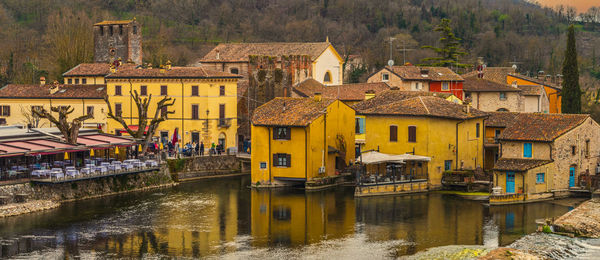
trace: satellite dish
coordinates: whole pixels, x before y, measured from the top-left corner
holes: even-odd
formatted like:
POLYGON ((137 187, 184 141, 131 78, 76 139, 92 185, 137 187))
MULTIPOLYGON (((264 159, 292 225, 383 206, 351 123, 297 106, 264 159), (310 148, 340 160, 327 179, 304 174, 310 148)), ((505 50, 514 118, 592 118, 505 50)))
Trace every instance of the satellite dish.
POLYGON ((387 66, 391 66, 390 67, 394 65, 394 61, 390 59, 390 61, 389 59, 387 64, 389 65, 387 66))

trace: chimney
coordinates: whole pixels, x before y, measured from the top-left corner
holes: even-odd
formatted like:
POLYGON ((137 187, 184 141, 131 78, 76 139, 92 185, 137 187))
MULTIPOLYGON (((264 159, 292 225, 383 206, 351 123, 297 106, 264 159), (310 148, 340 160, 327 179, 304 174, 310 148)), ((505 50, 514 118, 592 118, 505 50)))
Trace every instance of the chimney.
POLYGON ((518 88, 518 84, 517 81, 513 81, 511 85, 513 88, 518 88))
POLYGON ((59 89, 59 86, 58 82, 54 81, 56 82, 54 82, 50 85, 49 90, 51 95, 55 94, 59 89))
POLYGON ((40 76, 40 85, 45 85, 46 83, 46 78, 42 76, 41 78, 40 76))
POLYGON ((314 100, 318 102, 322 101, 322 94, 319 92, 315 92, 314 95, 314 100))
POLYGON ((114 64, 111 64, 110 67, 110 73, 115 73, 116 72, 116 68, 114 64))
POLYGON ((367 90, 365 93, 365 100, 367 100, 371 99, 375 97, 375 91, 373 90, 367 90))
POLYGON ((561 85, 562 84, 563 76, 562 74, 557 74, 556 77, 556 83, 557 85, 561 85))
POLYGON ((220 60, 220 52, 217 48, 216 53, 216 59, 219 60, 220 60))
POLYGON ((170 60, 167 60, 165 68, 168 70, 171 70, 172 66, 172 64, 170 60))
POLYGON ((163 65, 161 65, 159 69, 159 72, 163 74, 166 72, 165 66, 163 65))
POLYGON ((148 69, 152 69, 153 68, 152 63, 148 63, 147 66, 148 69))
POLYGON ((422 68, 420 71, 421 75, 428 75, 429 71, 430 70, 426 69, 422 68))
POLYGON ((541 70, 538 72, 537 79, 544 80, 544 76, 545 72, 541 70))

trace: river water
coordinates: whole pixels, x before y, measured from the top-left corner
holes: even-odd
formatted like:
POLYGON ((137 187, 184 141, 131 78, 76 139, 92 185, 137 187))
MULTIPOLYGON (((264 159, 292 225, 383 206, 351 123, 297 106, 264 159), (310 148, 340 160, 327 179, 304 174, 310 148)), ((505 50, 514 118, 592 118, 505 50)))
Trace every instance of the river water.
POLYGON ((258 191, 247 188, 250 183, 248 176, 186 183, 172 188, 120 195, 97 199, 66 203, 53 210, 8 218, 0 219, 1 252, 3 257, 26 258, 155 258, 173 257, 182 258, 194 258, 201 257, 239 259, 254 258, 374 259, 407 256, 433 248, 455 245, 466 245, 489 248, 508 245, 536 230, 535 220, 562 215, 571 208, 556 202, 546 202, 516 205, 488 207, 479 202, 465 200, 451 195, 435 193, 401 196, 391 196, 354 199, 353 188, 345 187, 319 192, 305 192, 301 190, 270 190, 258 191))

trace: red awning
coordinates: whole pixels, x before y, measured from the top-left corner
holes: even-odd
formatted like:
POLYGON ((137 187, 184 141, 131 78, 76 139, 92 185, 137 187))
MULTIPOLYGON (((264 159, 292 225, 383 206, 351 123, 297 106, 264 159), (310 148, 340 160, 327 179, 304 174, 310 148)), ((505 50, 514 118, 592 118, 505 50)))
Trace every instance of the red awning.
POLYGON ((37 139, 35 140, 30 140, 26 142, 30 143, 39 144, 41 145, 50 146, 56 149, 65 148, 72 148, 76 146, 65 143, 48 140, 42 139, 37 139))
POLYGON ((131 145, 135 144, 135 141, 130 139, 122 138, 114 136, 102 135, 87 135, 83 136, 80 136, 86 139, 90 139, 104 142, 112 144, 110 145, 118 144, 122 144, 131 145))
POLYGON ((1 144, 13 146, 26 149, 30 151, 31 152, 35 151, 39 151, 50 150, 54 148, 49 146, 36 144, 23 141, 14 141, 10 142, 5 142, 1 144))
POLYGON ((0 144, 0 151, 2 151, 4 153, 9 153, 7 154, 16 153, 24 153, 29 151, 30 150, 15 147, 3 145, 4 144, 0 144))
MULTIPOLYGON (((138 125, 131 125, 127 127, 132 131, 138 131, 139 127, 138 125)), ((117 130, 121 133, 129 133, 124 129, 119 129, 121 130, 117 130)), ((144 132, 144 134, 146 134, 148 130, 148 128, 150 127, 146 126, 144 132)))
POLYGON ((79 137, 78 136, 77 143, 82 144, 86 146, 106 145, 110 144, 107 142, 100 141, 92 139, 82 138, 84 137, 79 137))

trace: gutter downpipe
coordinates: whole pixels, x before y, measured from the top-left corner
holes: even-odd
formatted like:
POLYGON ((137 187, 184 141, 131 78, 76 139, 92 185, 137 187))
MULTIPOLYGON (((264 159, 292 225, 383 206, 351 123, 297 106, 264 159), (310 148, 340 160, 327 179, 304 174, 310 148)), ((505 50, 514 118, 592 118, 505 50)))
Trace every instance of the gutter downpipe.
POLYGON ((272 184, 271 181, 272 183, 271 177, 271 173, 273 165, 272 158, 273 158, 271 152, 271 139, 272 137, 271 132, 271 128, 269 127, 267 127, 268 131, 268 141, 269 139, 268 146, 269 162, 270 162, 268 167, 269 171, 269 183, 272 184))
MULTIPOLYGON (((181 120, 181 128, 182 126, 181 134, 182 138, 180 147, 182 147, 185 142, 184 141, 185 135, 184 122, 185 118, 184 113, 185 109, 184 108, 185 104, 184 99, 184 86, 183 79, 180 79, 181 84, 182 96, 182 108, 181 113, 182 111, 181 120)), ((208 120, 208 115, 207 118, 208 120)), ((207 126, 208 128, 208 125, 207 126)))
MULTIPOLYGON (((130 105, 129 104, 130 108, 130 126, 132 123, 133 118, 132 114, 133 116, 132 109, 132 98, 131 93, 133 90, 132 81, 131 83, 131 78, 128 79, 128 80, 130 87, 130 101, 129 99, 130 105)), ((138 119, 139 117, 141 115, 138 115, 138 119)))
POLYGON ((305 126, 304 130, 305 138, 305 184, 307 180, 308 164, 308 145, 309 145, 307 132, 307 128, 305 126))
POLYGON ((456 131, 455 148, 455 153, 456 151, 455 158, 456 162, 455 163, 455 170, 458 170, 459 147, 458 146, 459 142, 458 141, 459 137, 458 132, 458 128, 459 124, 463 123, 467 120, 462 120, 456 123, 456 131))

